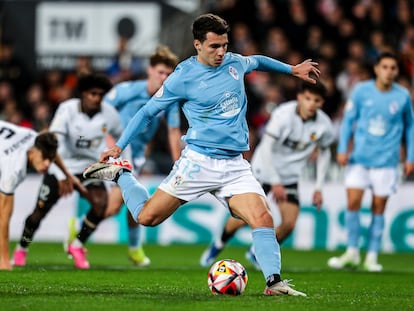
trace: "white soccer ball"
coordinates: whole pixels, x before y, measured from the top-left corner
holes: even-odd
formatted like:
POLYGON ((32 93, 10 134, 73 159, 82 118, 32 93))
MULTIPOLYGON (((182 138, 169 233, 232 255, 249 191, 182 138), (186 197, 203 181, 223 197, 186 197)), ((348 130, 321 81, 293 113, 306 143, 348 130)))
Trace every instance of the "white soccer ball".
POLYGON ((208 285, 212 293, 216 295, 229 295, 234 296, 239 295, 243 293, 246 287, 248 279, 247 272, 245 268, 238 262, 234 260, 230 259, 224 259, 216 262, 212 265, 208 273, 208 285))

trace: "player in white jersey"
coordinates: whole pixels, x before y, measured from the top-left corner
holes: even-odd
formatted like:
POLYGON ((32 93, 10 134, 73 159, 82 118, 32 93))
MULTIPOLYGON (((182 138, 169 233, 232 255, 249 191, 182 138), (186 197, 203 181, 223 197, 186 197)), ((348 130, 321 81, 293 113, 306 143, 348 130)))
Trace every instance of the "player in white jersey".
MULTIPOLYGON (((296 100, 281 104, 273 111, 260 142, 254 151, 251 163, 253 174, 263 186, 266 193, 277 202, 282 222, 276 228, 276 238, 280 244, 290 235, 296 224, 300 206, 299 202, 298 185, 302 169, 316 148, 318 148, 316 184, 312 200, 314 205, 319 209, 323 200, 321 189, 328 169, 331 157, 330 147, 334 140, 334 133, 331 121, 327 115, 320 109, 323 105, 326 94, 326 89, 319 81, 317 84, 303 83, 301 90, 298 92, 296 100)), ((200 260, 200 264, 206 267, 211 265, 229 240, 246 223, 242 220, 231 217, 226 222, 222 233, 203 253, 200 260)), ((246 258, 259 269, 252 246, 246 254, 246 258)))
MULTIPOLYGON (((169 47, 161 46, 150 56, 146 80, 128 81, 115 85, 104 98, 104 101, 115 107, 119 112, 124 128, 139 109, 141 109, 151 96, 155 94, 165 80, 172 72, 178 63, 178 57, 170 51, 169 47)), ((160 113, 151 121, 143 132, 133 138, 130 144, 134 169, 136 176, 138 176, 145 162, 146 149, 148 144, 154 136, 161 122, 165 119, 168 129, 168 136, 171 153, 174 162, 179 158, 181 151, 180 111, 178 103, 167 110, 165 114, 160 113)), ((130 260, 137 266, 146 266, 150 264, 150 259, 146 256, 141 243, 139 234, 140 230, 139 225, 128 211, 128 232, 129 246, 128 255, 130 260)), ((123 204, 123 200, 121 191, 119 187, 115 186, 111 190, 109 197, 109 204, 105 217, 109 217, 118 213, 123 204)))
MULTIPOLYGON (((89 263, 86 258, 86 250, 83 246, 89 237, 105 217, 108 200, 107 190, 103 182, 99 180, 85 180, 82 175, 84 168, 93 163, 99 158, 100 151, 106 147, 106 136, 110 133, 114 138, 119 137, 122 131, 122 126, 116 109, 109 105, 101 102, 104 95, 111 87, 109 80, 104 76, 97 74, 89 74, 80 77, 78 85, 79 98, 70 99, 60 104, 51 122, 49 130, 58 136, 59 144, 59 152, 62 156, 64 162, 70 172, 81 180, 85 188, 76 190, 89 201, 91 208, 85 217, 81 228, 75 239, 68 246, 68 253, 73 257, 75 267, 82 269, 89 269, 89 263)), ((36 205, 32 213, 27 217, 22 235, 14 253, 13 264, 17 266, 24 266, 31 241, 42 220, 57 202, 61 196, 59 192, 61 185, 62 175, 60 171, 52 167, 43 179, 36 205)))
POLYGON ((62 171, 66 177, 64 185, 62 188, 62 196, 72 192, 75 180, 65 167, 61 159, 57 154, 58 142, 56 136, 50 132, 44 132, 39 134, 31 129, 26 128, 4 121, 0 121, 0 270, 12 270, 9 255, 9 224, 13 209, 14 201, 14 194, 17 187, 23 182, 26 177, 28 167, 41 174, 45 174, 54 161, 62 171))
POLYGON ((346 105, 345 112, 341 127, 337 156, 337 160, 340 165, 345 166, 345 184, 347 192, 347 210, 345 216, 345 223, 347 234, 347 250, 342 256, 329 258, 328 265, 335 269, 350 268, 357 268, 360 262, 360 233, 361 229, 359 215, 362 200, 365 189, 370 189, 372 193, 371 211, 372 216, 368 231, 367 252, 363 265, 364 270, 372 272, 382 271, 383 267, 377 262, 384 228, 384 213, 389 196, 396 192, 398 179, 398 168, 401 144, 404 142, 407 153, 404 165, 404 174, 408 176, 414 172, 414 125, 412 101, 408 90, 395 82, 398 75, 398 60, 392 53, 383 53, 378 58, 374 68, 375 78, 356 85, 346 105))
POLYGON ((244 75, 254 70, 283 72, 311 82, 316 82, 309 74, 319 75, 317 64, 309 60, 293 66, 278 61, 262 55, 245 56, 227 52, 229 26, 223 19, 213 14, 205 14, 197 17, 193 24, 193 44, 198 54, 180 63, 153 97, 141 108, 130 122, 115 146, 101 154, 101 161, 86 169, 84 173, 84 177, 106 179, 116 181, 121 187, 125 203, 133 216, 141 225, 152 226, 160 224, 178 209, 181 205, 206 193, 211 193, 231 210, 233 215, 246 221, 253 229, 253 241, 257 257, 266 281, 265 295, 286 295, 305 296, 305 294, 291 288, 286 280, 282 281, 280 274, 280 250, 275 235, 272 217, 265 199, 265 193, 257 180, 253 176, 249 163, 243 159, 242 152, 249 150, 248 131, 246 116, 247 102, 244 86, 244 75), (138 182, 127 168, 107 161, 109 157, 118 158, 133 136, 142 131, 150 120, 160 112, 175 104, 178 100, 188 121, 189 128, 184 138, 187 145, 170 174, 163 181, 151 198, 146 189, 138 182))

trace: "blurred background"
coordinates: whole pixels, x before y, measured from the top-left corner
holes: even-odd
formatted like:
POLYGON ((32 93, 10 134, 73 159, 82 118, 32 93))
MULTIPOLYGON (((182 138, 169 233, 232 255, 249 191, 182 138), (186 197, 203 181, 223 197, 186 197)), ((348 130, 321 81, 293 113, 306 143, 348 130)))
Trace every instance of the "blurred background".
MULTIPOLYGON (((296 64, 308 58, 318 61, 322 80, 328 88, 328 96, 323 109, 329 115, 338 131, 345 101, 356 82, 372 77, 371 69, 376 56, 383 51, 392 51, 397 55, 400 63, 399 81, 414 95, 414 1, 408 0, 383 1, 375 0, 243 0, 223 0, 105 1, 70 1, 2 0, 0 4, 0 119, 39 130, 46 129, 59 103, 75 95, 76 82, 80 72, 99 71, 108 75, 113 83, 145 77, 148 56, 160 44, 168 45, 182 60, 195 53, 192 46, 191 23, 197 15, 208 12, 216 13, 227 20, 231 26, 229 51, 236 52, 244 55, 263 54, 291 64, 296 64)), ((299 80, 287 75, 254 72, 246 76, 246 87, 249 100, 248 119, 250 127, 250 143, 253 150, 274 107, 285 101, 295 98, 299 80)), ((149 175, 162 175, 168 173, 172 165, 166 142, 165 126, 161 128, 153 143, 145 172, 149 175)), ((333 183, 342 183, 342 170, 336 165, 334 154, 328 179, 333 183)), ((314 164, 311 160, 303 175, 304 182, 311 181, 315 175, 314 164)), ((403 248, 414 249, 412 238, 403 248)), ((335 218, 336 223, 341 227, 341 220, 335 218)), ((251 152, 244 155, 249 159, 251 152)), ((340 208, 345 208, 342 201, 340 208)), ((391 245, 390 250, 397 248, 391 245)))
MULTIPOLYGON (((167 44, 182 60, 194 54, 191 32, 191 23, 197 15, 207 12, 213 12, 225 18, 231 25, 229 50, 245 55, 264 54, 294 65, 309 57, 317 61, 322 72, 321 79, 328 86, 329 94, 324 109, 332 119, 338 131, 344 103, 355 82, 370 78, 372 65, 377 55, 383 51, 392 51, 398 55, 400 62, 400 73, 399 81, 413 92, 414 64, 414 3, 410 0, 383 1, 375 0, 318 0, 314 1, 296 0, 220 0, 110 1, 71 1, 3 0, 0 5, 0 118, 8 121, 40 130, 46 128, 58 104, 74 95, 78 74, 92 70, 106 73, 114 83, 139 78, 145 78, 146 59, 158 44, 167 44)), ((249 103, 248 119, 251 131, 251 144, 253 149, 273 108, 282 102, 295 98, 299 80, 286 75, 253 72, 247 76, 246 81, 249 103)), ((167 173, 170 167, 168 150, 163 150, 165 136, 162 129, 156 139, 162 141, 153 145, 152 156, 156 163, 148 167, 149 173, 167 173)), ((338 169, 332 168, 330 178, 339 179, 338 169)), ((312 175, 312 165, 303 176, 312 175)))

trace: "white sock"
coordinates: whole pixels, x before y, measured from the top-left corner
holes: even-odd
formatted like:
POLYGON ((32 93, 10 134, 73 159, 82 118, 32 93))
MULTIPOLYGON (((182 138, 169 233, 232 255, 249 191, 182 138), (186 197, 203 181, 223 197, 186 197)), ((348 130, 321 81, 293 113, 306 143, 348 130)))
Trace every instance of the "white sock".
POLYGON ((377 263, 378 254, 375 252, 368 252, 366 256, 365 261, 367 263, 377 263))
POLYGON ((346 251, 346 253, 352 257, 357 258, 359 258, 359 249, 354 247, 348 247, 346 251))
POLYGON ((77 237, 71 244, 73 247, 78 248, 83 247, 83 244, 77 237))

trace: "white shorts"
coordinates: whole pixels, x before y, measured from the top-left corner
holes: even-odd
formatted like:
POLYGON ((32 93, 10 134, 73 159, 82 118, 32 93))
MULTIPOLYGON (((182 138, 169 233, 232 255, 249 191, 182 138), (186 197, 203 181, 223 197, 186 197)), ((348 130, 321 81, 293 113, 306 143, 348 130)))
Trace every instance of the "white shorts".
POLYGON ((393 168, 389 167, 385 168, 367 168, 361 165, 348 165, 345 169, 345 187, 350 188, 365 189, 370 188, 374 195, 384 197, 389 196, 397 191, 398 181, 398 172, 397 168, 393 168))
POLYGON ((185 201, 190 201, 195 199, 206 193, 210 193, 216 197, 222 204, 228 207, 226 200, 236 194, 251 193, 256 193, 264 197, 266 196, 260 184, 255 178, 252 173, 250 165, 241 155, 230 159, 217 159, 206 156, 192 150, 185 148, 179 160, 175 162, 173 169, 160 185, 159 188, 175 197, 185 201))

